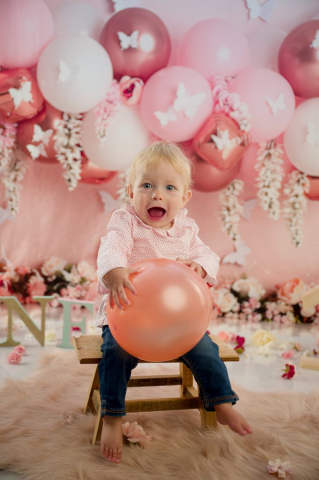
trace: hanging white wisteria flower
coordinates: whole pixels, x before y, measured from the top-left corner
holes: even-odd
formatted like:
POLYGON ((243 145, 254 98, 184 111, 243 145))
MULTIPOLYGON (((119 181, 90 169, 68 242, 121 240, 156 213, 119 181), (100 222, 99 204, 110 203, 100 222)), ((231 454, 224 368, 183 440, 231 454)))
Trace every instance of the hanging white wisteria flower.
POLYGON ((265 210, 272 219, 278 220, 280 216, 280 204, 279 199, 282 182, 284 175, 284 171, 282 166, 283 162, 282 158, 283 152, 282 148, 275 144, 277 143, 273 140, 266 143, 260 143, 260 148, 257 153, 257 158, 255 168, 257 170, 258 174, 256 185, 259 189, 257 195, 260 200, 260 205, 263 210, 265 210))
POLYGON ((0 125, 0 175, 9 164, 16 147, 17 124, 13 124, 9 122, 5 122, 0 125))
POLYGON ((98 105, 95 109, 96 120, 95 121, 95 130, 96 134, 100 141, 100 144, 103 144, 105 140, 106 131, 109 124, 110 123, 114 122, 114 119, 119 111, 120 107, 122 103, 121 99, 121 95, 119 83, 115 80, 113 80, 111 86, 108 91, 105 98, 98 105))
POLYGON ((129 197, 127 193, 127 186, 129 183, 129 176, 130 170, 125 171, 127 172, 122 172, 118 174, 119 182, 119 189, 117 190, 117 194, 119 198, 122 202, 123 204, 126 203, 128 204, 130 201, 129 197))
POLYGON ((283 213, 288 222, 288 227, 292 235, 292 244, 296 247, 301 247, 303 233, 301 228, 303 224, 303 215, 307 205, 306 200, 305 193, 308 193, 310 188, 310 182, 306 174, 297 170, 295 170, 290 174, 288 183, 284 187, 284 193, 289 197, 284 203, 283 213))
POLYGON ((238 239, 238 229, 240 218, 240 213, 242 208, 240 203, 238 199, 239 194, 242 192, 244 186, 244 182, 238 179, 234 179, 225 189, 221 191, 220 196, 220 200, 221 204, 220 209, 220 217, 222 224, 222 230, 227 232, 227 233, 234 242, 238 239))
POLYGON ((16 217, 20 200, 20 194, 21 182, 25 175, 26 169, 25 163, 15 156, 14 152, 12 157, 5 169, 2 171, 1 180, 5 187, 5 199, 7 206, 6 208, 11 212, 14 217, 16 217))
POLYGON ((82 149, 82 115, 76 115, 65 113, 63 113, 63 119, 58 122, 56 129, 56 133, 54 137, 55 142, 54 147, 57 154, 57 159, 66 171, 63 175, 68 184, 68 190, 71 191, 75 189, 81 177, 81 163, 82 159, 81 155, 82 149))

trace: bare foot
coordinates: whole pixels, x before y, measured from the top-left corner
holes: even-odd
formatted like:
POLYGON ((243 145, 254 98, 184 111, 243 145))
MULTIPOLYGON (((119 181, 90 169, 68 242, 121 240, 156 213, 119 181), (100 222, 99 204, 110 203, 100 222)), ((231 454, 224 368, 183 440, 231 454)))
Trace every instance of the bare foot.
POLYGON ((252 433, 252 429, 246 419, 233 408, 231 403, 223 403, 225 404, 215 405, 216 414, 218 422, 224 425, 228 425, 233 431, 243 436, 247 435, 252 433))
POLYGON ((101 448, 102 454, 106 459, 115 463, 120 463, 122 454, 123 441, 122 436, 122 417, 110 416, 103 416, 103 425, 101 437, 101 448))

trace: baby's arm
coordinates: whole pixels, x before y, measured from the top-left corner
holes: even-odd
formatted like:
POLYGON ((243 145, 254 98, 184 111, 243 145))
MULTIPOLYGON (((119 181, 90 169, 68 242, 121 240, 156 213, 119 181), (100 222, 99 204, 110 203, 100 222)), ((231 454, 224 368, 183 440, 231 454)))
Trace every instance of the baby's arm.
POLYGON ((107 287, 109 291, 109 305, 112 310, 114 306, 114 302, 120 309, 123 309, 120 299, 126 304, 131 305, 128 299, 125 290, 125 286, 134 294, 138 294, 134 286, 129 279, 129 275, 142 271, 142 267, 130 267, 126 268, 120 267, 119 268, 115 268, 110 271, 103 276, 103 281, 107 287))
POLYGON ((192 269, 202 277, 200 278, 205 278, 206 274, 206 272, 204 268, 192 259, 184 259, 180 257, 179 257, 175 260, 186 265, 192 269))

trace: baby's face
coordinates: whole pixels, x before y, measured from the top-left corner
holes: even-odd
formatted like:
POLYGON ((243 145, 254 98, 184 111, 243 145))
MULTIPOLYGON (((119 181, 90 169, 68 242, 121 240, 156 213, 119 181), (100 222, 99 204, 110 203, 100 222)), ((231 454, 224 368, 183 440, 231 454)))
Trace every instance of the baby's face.
POLYGON ((151 168, 145 173, 142 165, 138 167, 135 181, 133 186, 128 186, 128 193, 137 214, 143 222, 156 228, 169 229, 173 224, 173 220, 180 209, 186 205, 192 194, 190 190, 185 191, 183 178, 172 166, 165 164, 160 164, 151 168))

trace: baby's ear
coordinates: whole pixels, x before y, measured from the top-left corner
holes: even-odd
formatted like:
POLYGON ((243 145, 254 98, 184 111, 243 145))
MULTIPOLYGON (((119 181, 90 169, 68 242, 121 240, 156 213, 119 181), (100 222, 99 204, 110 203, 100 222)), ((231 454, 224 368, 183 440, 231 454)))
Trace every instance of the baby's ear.
POLYGON ((127 194, 128 196, 132 201, 133 197, 133 190, 130 184, 129 186, 128 184, 127 189, 127 194))
POLYGON ((183 197, 182 206, 184 207, 188 202, 191 198, 192 196, 192 192, 191 190, 187 190, 184 194, 183 197))

